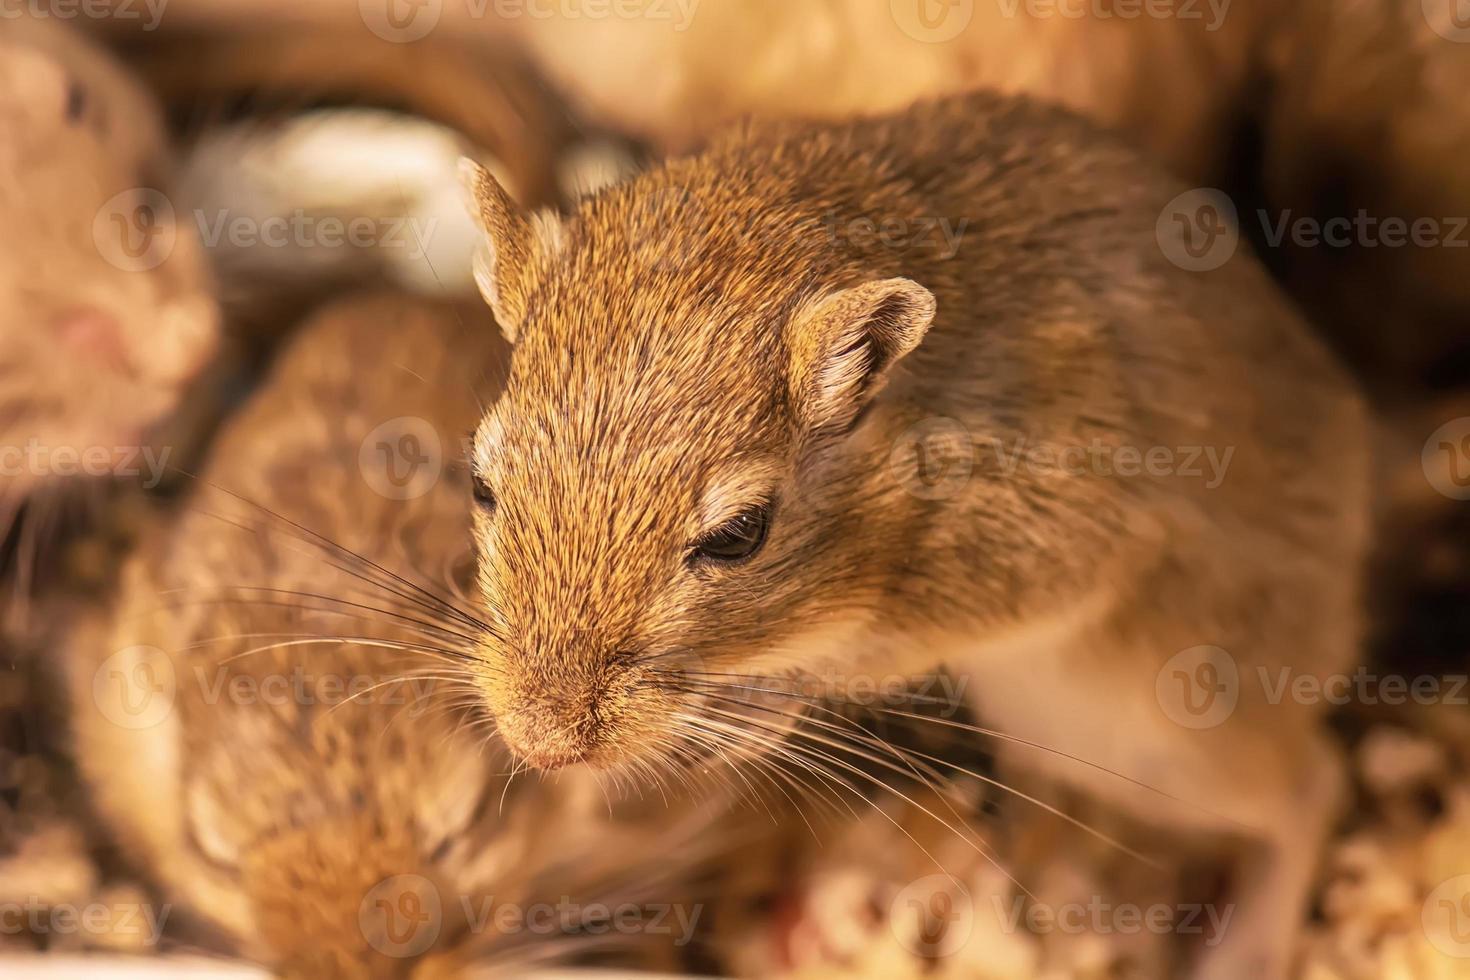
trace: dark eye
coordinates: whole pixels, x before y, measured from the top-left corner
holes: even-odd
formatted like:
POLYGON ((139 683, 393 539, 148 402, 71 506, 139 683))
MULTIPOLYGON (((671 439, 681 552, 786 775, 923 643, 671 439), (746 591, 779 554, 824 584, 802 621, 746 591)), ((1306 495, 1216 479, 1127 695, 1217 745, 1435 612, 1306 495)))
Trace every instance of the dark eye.
POLYGON ((699 559, 725 563, 739 562, 752 557, 765 542, 769 528, 772 508, 768 503, 749 509, 695 541, 691 557, 699 559))
POLYGON ((68 123, 74 124, 81 121, 85 115, 88 103, 88 92, 81 82, 73 81, 69 84, 67 92, 65 112, 68 123))
POLYGON ((494 511, 496 504, 496 499, 493 492, 482 478, 472 477, 472 483, 474 500, 481 509, 487 512, 494 511))

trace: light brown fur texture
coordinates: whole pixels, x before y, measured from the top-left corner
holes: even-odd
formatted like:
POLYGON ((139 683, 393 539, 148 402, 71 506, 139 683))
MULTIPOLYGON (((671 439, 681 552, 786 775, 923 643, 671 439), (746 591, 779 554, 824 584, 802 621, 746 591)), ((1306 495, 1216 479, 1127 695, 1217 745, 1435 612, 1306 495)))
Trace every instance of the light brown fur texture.
MULTIPOLYGON (((305 32, 326 27, 358 34, 365 48, 375 39, 363 25, 401 30, 394 38, 429 49, 448 36, 494 47, 512 44, 529 54, 585 117, 644 139, 663 150, 687 150, 738 118, 800 115, 836 118, 855 112, 891 111, 920 99, 985 87, 1052 100, 1131 134, 1182 172, 1199 179, 1218 173, 1272 6, 1252 0, 1174 4, 1184 15, 1142 16, 1127 4, 969 2, 965 0, 623 0, 610 6, 453 0, 430 4, 369 0, 357 5, 328 0, 170 0, 158 32, 247 31, 267 21, 305 32)), ((137 33, 138 19, 119 17, 106 23, 118 33, 137 33)), ((319 62, 317 74, 327 76, 334 68, 319 62)))
POLYGON ((142 469, 137 453, 151 425, 177 405, 184 386, 203 366, 217 343, 217 318, 201 248, 184 216, 151 207, 168 188, 169 155, 158 112, 140 85, 99 48, 52 19, 8 15, 0 24, 0 221, 7 231, 0 238, 0 446, 7 452, 0 492, 0 533, 7 529, 16 510, 38 487, 74 472, 142 469))
POLYGON ((224 432, 183 516, 132 561, 115 614, 75 638, 67 660, 78 759, 101 818, 129 859, 158 882, 164 900, 215 945, 300 980, 499 975, 511 953, 529 958, 567 952, 554 936, 503 934, 473 914, 537 900, 595 901, 622 881, 614 872, 635 853, 605 819, 605 800, 591 780, 572 778, 553 787, 508 777, 509 764, 466 692, 469 617, 453 586, 471 569, 463 440, 500 372, 503 348, 487 316, 390 295, 339 301, 304 326, 261 391, 224 432), (443 450, 419 483, 413 465, 435 438, 443 450), (388 914, 433 909, 438 913, 420 927, 388 914))
POLYGON ((553 768, 579 761, 612 768, 672 759, 723 697, 795 672, 841 687, 880 675, 948 669, 973 681, 968 693, 987 723, 1065 755, 1016 750, 1017 759, 1145 817, 1233 845, 1234 930, 1198 969, 1205 978, 1283 977, 1318 849, 1337 808, 1338 764, 1318 733, 1319 709, 1269 692, 1279 673, 1320 677, 1345 669, 1357 656, 1359 568, 1367 537, 1364 412, 1351 383, 1245 250, 1210 273, 1181 269, 1177 227, 1159 219, 1180 188, 1113 138, 1057 109, 981 93, 928 103, 892 116, 832 125, 753 124, 588 201, 564 224, 526 219, 483 171, 471 179, 490 244, 479 278, 516 348, 507 390, 478 429, 473 458, 487 501, 476 520, 487 632, 481 688, 506 740, 527 761, 553 768), (1168 692, 1193 675, 1174 658, 1205 645, 1226 650, 1236 703, 1204 725, 1168 692), (693 545, 728 516, 762 501, 775 505, 765 546, 743 564, 696 560, 693 545), (1185 453, 1210 449, 1227 462, 1212 479, 1185 466, 1185 453), (1177 454, 1171 467, 1124 464, 1157 449, 1177 454), (944 220, 965 232, 955 249, 936 230, 944 220), (1102 463, 1066 455, 1095 445, 1102 463))

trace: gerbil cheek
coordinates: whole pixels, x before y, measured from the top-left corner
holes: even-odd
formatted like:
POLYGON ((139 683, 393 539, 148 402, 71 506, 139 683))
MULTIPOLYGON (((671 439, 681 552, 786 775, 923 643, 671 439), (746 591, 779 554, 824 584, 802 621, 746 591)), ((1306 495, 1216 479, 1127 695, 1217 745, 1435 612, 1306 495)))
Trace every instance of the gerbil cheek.
POLYGON ((0 45, 0 90, 5 101, 22 108, 31 118, 56 128, 65 118, 69 79, 63 67, 46 54, 20 45, 0 45))

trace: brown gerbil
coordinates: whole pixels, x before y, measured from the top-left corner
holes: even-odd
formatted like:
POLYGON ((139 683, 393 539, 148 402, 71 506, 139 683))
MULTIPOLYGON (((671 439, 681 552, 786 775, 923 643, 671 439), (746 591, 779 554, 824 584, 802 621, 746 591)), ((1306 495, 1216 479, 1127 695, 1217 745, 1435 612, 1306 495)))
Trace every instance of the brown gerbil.
POLYGON ((605 798, 586 777, 539 788, 535 780, 507 779, 509 766, 464 693, 473 616, 452 589, 470 570, 468 474, 454 459, 499 368, 502 347, 486 314, 389 296, 338 302, 303 327, 258 395, 225 430, 185 514, 132 561, 114 617, 74 639, 67 659, 78 756, 98 812, 129 858, 155 878, 178 915, 223 933, 222 947, 301 980, 456 975, 514 952, 532 957, 568 951, 535 927, 496 938, 503 920, 475 917, 540 901, 599 902, 635 853, 606 819, 605 798), (387 918, 409 908, 423 920, 387 918))
POLYGON ((979 93, 842 125, 754 124, 587 201, 568 221, 523 216, 485 172, 467 168, 490 244, 479 269, 483 291, 516 345, 508 386, 475 435, 481 586, 487 620, 480 685, 504 738, 523 759, 550 769, 582 761, 607 768, 663 757, 710 717, 753 734, 762 722, 723 706, 785 674, 818 675, 839 689, 870 677, 948 667, 964 678, 980 715, 1011 735, 1051 748, 1025 760, 1143 816, 1230 846, 1238 914, 1199 970, 1207 978, 1283 977, 1320 842, 1338 806, 1339 764, 1318 730, 1320 710, 1276 689, 1280 676, 1321 678, 1354 661, 1367 493, 1364 411, 1350 380, 1243 250, 1212 271, 1192 271, 1182 226, 1166 219, 1179 187, 1122 144, 1061 110, 979 93), (1182 801, 1144 792, 1118 772, 1182 801))
POLYGON ((0 241, 0 478, 0 536, 29 496, 54 479, 80 474, 158 477, 167 461, 160 446, 144 453, 149 427, 178 404, 184 386, 208 360, 217 340, 217 315, 199 243, 182 215, 174 214, 162 192, 170 161, 158 111, 139 84, 100 49, 55 21, 10 13, 0 29, 0 221, 6 230, 0 241))

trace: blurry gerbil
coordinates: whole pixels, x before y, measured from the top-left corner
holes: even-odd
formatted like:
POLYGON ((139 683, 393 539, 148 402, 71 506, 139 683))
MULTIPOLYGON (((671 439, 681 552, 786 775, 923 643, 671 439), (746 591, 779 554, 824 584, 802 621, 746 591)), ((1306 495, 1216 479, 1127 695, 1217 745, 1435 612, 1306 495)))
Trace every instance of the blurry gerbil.
MULTIPOLYGON (((1124 129, 1187 176, 1201 180, 1222 170, 1231 133, 1240 120, 1263 26, 1279 11, 1256 0, 1204 0, 1167 4, 1164 11, 1049 4, 848 0, 745 0, 739 3, 701 3, 696 0, 625 0, 613 16, 594 16, 555 4, 490 6, 474 0, 449 0, 400 8, 384 0, 364 0, 358 7, 328 0, 173 0, 157 32, 258 34, 262 23, 284 24, 301 35, 333 30, 348 41, 348 65, 384 37, 400 48, 433 51, 451 37, 503 52, 507 47, 527 53, 584 116, 666 149, 696 146, 733 119, 799 114, 835 119, 854 112, 893 111, 919 99, 985 87, 1057 101, 1100 122, 1124 129)), ((111 18, 114 30, 138 35, 137 18, 111 18)), ((418 55, 399 53, 386 60, 407 63, 418 55)), ((310 69, 316 77, 332 74, 330 64, 310 69)))
POLYGON ((0 447, 5 454, 0 496, 0 531, 28 495, 52 477, 123 469, 148 475, 137 450, 150 426, 177 404, 184 384, 199 371, 216 344, 216 314, 198 242, 184 219, 162 204, 160 186, 168 177, 169 158, 157 111, 140 86, 102 51, 54 20, 6 15, 0 33, 0 217, 7 233, 0 237, 0 447))
POLYGON ((1339 671, 1356 656, 1366 477, 1364 410, 1346 376, 1245 252, 1211 272, 1186 271, 1188 242, 1165 210, 1180 189, 1123 145, 1062 111, 983 93, 921 105, 898 115, 835 125, 754 124, 589 200, 567 221, 521 215, 487 174, 467 168, 490 244, 479 271, 485 295, 516 345, 508 386, 475 435, 480 582, 487 620, 480 685, 504 738, 523 759, 550 769, 581 761, 608 768, 661 757, 750 686, 729 676, 825 675, 835 685, 945 665, 965 677, 981 718, 1063 755, 1016 749, 1026 761, 1141 814, 1233 845, 1237 916, 1202 972, 1211 978, 1282 977, 1322 836, 1336 812, 1339 768, 1311 705, 1269 695, 1279 678, 1339 671), (1185 803, 1171 803, 1093 765, 1141 780, 1185 803))
POLYGON ((302 980, 459 975, 508 944, 522 954, 567 951, 541 933, 494 937, 499 925, 472 917, 503 905, 525 907, 534 897, 599 899, 577 891, 634 853, 597 814, 606 812, 603 796, 585 779, 539 788, 534 779, 507 781, 508 764, 457 682, 474 651, 463 639, 473 620, 450 586, 473 564, 468 542, 470 491, 464 468, 449 465, 498 371, 502 346, 482 308, 459 319, 453 309, 391 296, 339 302, 308 324, 279 360, 272 378, 222 435, 187 513, 132 562, 112 622, 77 638, 68 657, 78 758, 99 813, 129 856, 155 877, 180 916, 222 930, 232 951, 302 980))

